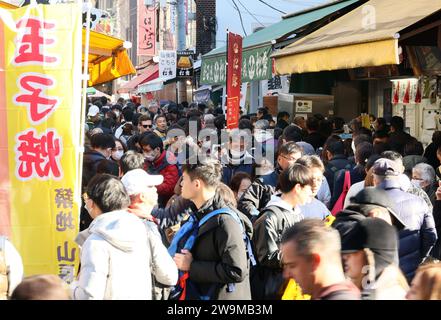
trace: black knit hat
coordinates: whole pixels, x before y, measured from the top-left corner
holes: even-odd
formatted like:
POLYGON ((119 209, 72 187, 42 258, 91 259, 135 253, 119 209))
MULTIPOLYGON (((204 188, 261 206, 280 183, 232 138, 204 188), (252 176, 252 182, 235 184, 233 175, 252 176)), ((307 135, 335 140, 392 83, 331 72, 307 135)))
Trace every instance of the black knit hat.
POLYGON ((369 249, 377 256, 381 257, 386 262, 391 264, 394 263, 398 247, 398 234, 396 228, 395 228, 383 220, 378 218, 366 218, 357 223, 351 231, 347 235, 342 238, 342 253, 350 253, 365 249, 369 249))

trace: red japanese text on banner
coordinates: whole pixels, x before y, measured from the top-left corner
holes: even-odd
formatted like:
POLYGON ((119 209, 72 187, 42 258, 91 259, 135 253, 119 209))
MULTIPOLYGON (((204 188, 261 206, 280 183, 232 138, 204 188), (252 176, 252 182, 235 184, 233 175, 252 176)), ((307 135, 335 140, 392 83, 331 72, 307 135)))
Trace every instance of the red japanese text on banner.
POLYGON ((78 201, 81 190, 77 180, 79 159, 81 88, 82 13, 80 3, 71 4, 33 5, 3 11, 4 20, 0 20, 0 51, 0 83, 3 103, 0 104, 1 127, 0 134, 0 153, 8 155, 0 157, 0 197, 0 229, 8 235, 23 259, 25 275, 40 274, 56 274, 67 282, 72 282, 79 259, 79 250, 74 240, 79 230, 78 201))
POLYGON ((238 127, 239 119, 240 100, 241 88, 241 76, 242 72, 241 68, 242 64, 242 36, 229 32, 228 34, 227 49, 227 64, 228 62, 227 71, 227 129, 233 129, 238 127))

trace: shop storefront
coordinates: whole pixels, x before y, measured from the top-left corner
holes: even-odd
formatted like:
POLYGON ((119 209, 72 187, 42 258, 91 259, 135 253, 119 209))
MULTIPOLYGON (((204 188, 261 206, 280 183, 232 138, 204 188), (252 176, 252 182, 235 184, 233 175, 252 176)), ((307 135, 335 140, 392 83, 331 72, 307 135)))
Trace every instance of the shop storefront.
MULTIPOLYGON (((300 12, 284 16, 283 20, 256 32, 243 39, 242 69, 242 82, 248 90, 249 99, 244 101, 242 106, 252 113, 257 111, 257 108, 269 103, 276 97, 278 92, 286 92, 290 86, 287 77, 275 77, 271 55, 274 50, 285 46, 351 10, 358 5, 358 1, 353 0, 339 1, 324 5, 300 12)), ((200 79, 200 85, 215 85, 224 86, 226 82, 226 46, 215 49, 203 56, 200 79)))
MULTIPOLYGON (((351 104, 371 113, 388 118, 398 114, 405 119, 407 130, 413 135, 423 140, 427 140, 436 124, 430 117, 438 112, 438 97, 434 89, 437 75, 439 75, 440 57, 439 29, 441 24, 441 1, 425 0, 404 4, 399 0, 382 1, 378 0, 371 0, 354 10, 272 55, 275 60, 275 72, 280 75, 291 74, 295 77, 302 75, 312 75, 310 82, 315 80, 313 76, 331 71, 333 75, 346 74, 348 84, 353 86, 354 91, 358 92, 351 104), (360 107, 363 103, 367 103, 367 108, 360 107)), ((350 97, 338 93, 335 86, 335 105, 341 104, 350 97)), ((344 116, 346 111, 353 112, 347 108, 339 108, 339 116, 344 116)))

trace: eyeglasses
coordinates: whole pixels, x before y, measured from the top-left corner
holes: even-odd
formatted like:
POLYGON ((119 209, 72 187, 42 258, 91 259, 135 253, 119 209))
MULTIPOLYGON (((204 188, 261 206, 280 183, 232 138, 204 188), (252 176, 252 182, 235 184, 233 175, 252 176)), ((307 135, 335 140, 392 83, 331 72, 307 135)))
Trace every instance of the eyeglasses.
POLYGON ((319 177, 313 177, 313 183, 322 183, 324 178, 323 176, 319 177))
POLYGON ((297 161, 297 159, 292 157, 288 157, 284 155, 280 155, 280 157, 281 157, 288 161, 297 161))

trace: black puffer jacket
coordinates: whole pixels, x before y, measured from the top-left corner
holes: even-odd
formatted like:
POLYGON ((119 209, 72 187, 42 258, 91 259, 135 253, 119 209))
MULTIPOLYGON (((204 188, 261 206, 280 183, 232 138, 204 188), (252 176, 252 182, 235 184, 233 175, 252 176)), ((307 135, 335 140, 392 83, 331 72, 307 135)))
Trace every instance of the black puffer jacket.
POLYGON ((275 194, 275 188, 269 185, 265 185, 257 178, 248 189, 244 193, 238 202, 237 208, 244 214, 252 221, 254 221, 260 216, 260 212, 265 208, 267 204, 270 200, 273 194, 275 194))
POLYGON ((287 229, 303 219, 303 217, 299 210, 294 210, 284 201, 280 197, 275 195, 271 199, 266 208, 262 212, 262 216, 254 223, 254 230, 253 243, 255 247, 256 255, 258 262, 258 266, 253 269, 252 280, 251 284, 252 288, 253 299, 261 299, 280 300, 287 283, 283 277, 279 254, 282 234, 287 229))
MULTIPOLYGON (((202 295, 208 294, 213 284, 219 285, 213 297, 214 300, 251 300, 251 295, 249 273, 250 265, 246 247, 239 224, 230 216, 226 214, 221 214, 213 217, 200 227, 198 234, 193 247, 191 251, 194 259, 191 265, 189 273, 189 278, 198 288, 202 295), (230 293, 227 286, 232 283, 234 284, 234 290, 230 293)), ((224 202, 218 194, 202 206, 195 214, 198 220, 202 219, 206 215, 218 209, 226 207, 224 202)), ((242 214, 234 209, 240 218, 251 240, 252 234, 252 226, 250 221, 242 214)), ((196 296, 192 296, 187 291, 187 299, 192 300, 200 298, 196 296)))
POLYGON ((433 214, 423 199, 403 191, 400 189, 401 185, 399 180, 386 180, 379 186, 395 203, 395 209, 400 218, 407 227, 399 232, 399 245, 400 267, 410 283, 419 265, 430 253, 437 240, 437 234, 433 214))
POLYGON ((87 186, 87 185, 92 178, 96 175, 98 165, 102 160, 106 160, 106 159, 103 154, 100 153, 94 150, 90 150, 84 154, 83 161, 83 177, 82 181, 83 189, 84 191, 87 186))
MULTIPOLYGON (((88 184, 91 179, 96 175, 98 165, 101 161, 106 159, 102 154, 98 152, 93 150, 88 150, 90 151, 85 152, 83 159, 83 164, 82 187, 82 192, 85 192, 88 184)), ((92 219, 87 211, 84 207, 84 202, 82 199, 82 204, 80 214, 80 231, 87 229, 91 223, 93 219, 92 219)))

